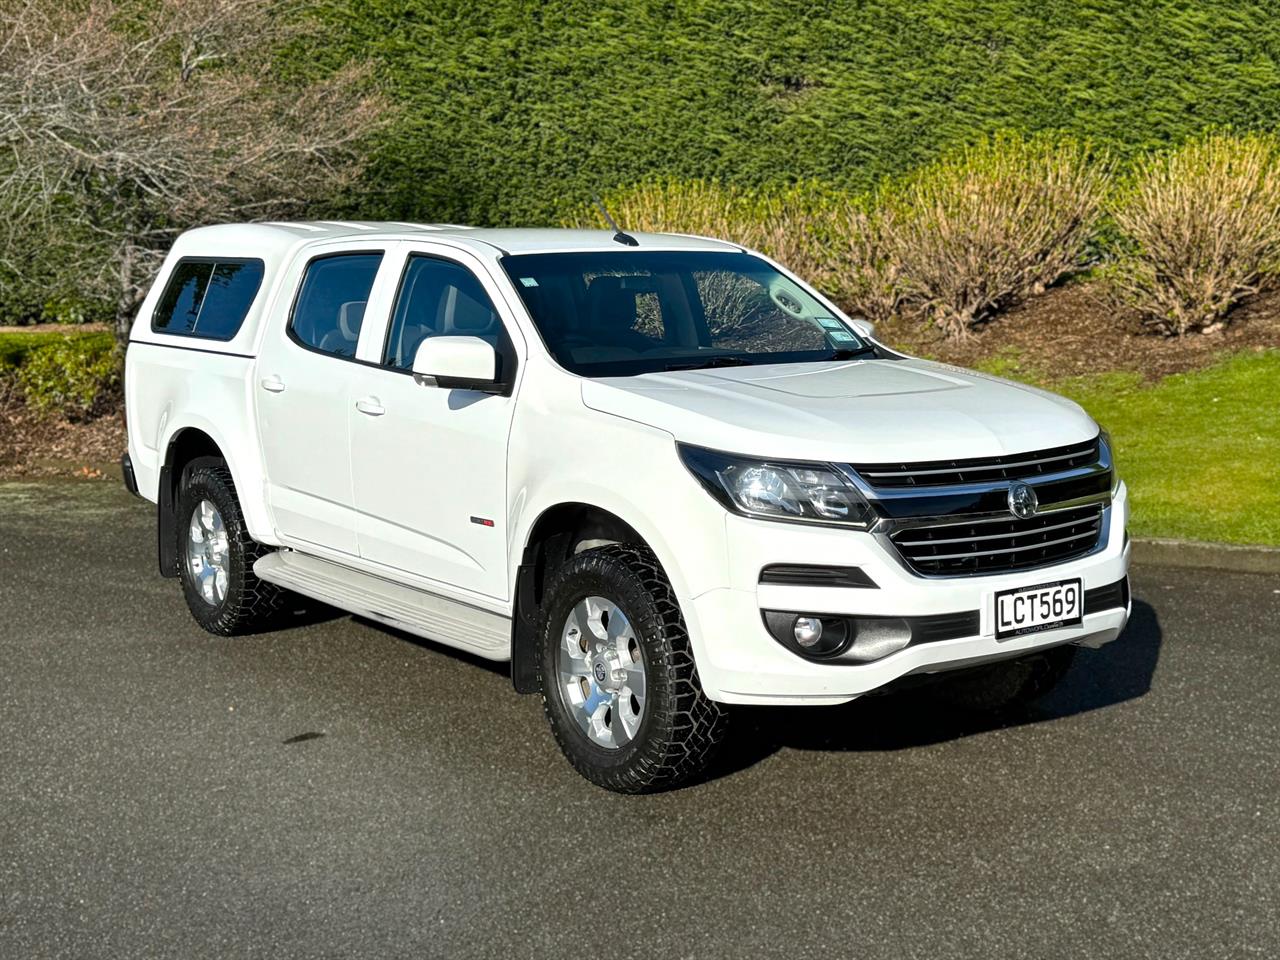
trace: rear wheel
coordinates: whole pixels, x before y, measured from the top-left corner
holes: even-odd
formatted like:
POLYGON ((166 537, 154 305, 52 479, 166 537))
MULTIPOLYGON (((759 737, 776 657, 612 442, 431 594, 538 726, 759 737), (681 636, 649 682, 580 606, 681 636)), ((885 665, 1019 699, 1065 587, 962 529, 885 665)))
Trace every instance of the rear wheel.
POLYGON ((641 546, 613 544, 578 553, 554 573, 544 596, 539 632, 539 676, 545 712, 564 755, 579 773, 596 784, 620 793, 650 792, 674 787, 702 774, 724 736, 727 718, 724 708, 707 698, 701 688, 683 619, 672 589, 652 552, 641 546))
POLYGON ((1002 662, 957 676, 939 683, 935 689, 939 696, 948 703, 970 710, 992 712, 1033 702, 1046 695, 1063 681, 1074 662, 1078 648, 1074 645, 1062 645, 1019 659, 1002 662))
POLYGON ((186 602, 196 622, 208 632, 224 636, 257 632, 274 626, 288 592, 255 577, 252 564, 269 550, 250 538, 230 472, 223 461, 215 458, 200 458, 189 463, 182 473, 176 504, 176 523, 181 581, 186 602))

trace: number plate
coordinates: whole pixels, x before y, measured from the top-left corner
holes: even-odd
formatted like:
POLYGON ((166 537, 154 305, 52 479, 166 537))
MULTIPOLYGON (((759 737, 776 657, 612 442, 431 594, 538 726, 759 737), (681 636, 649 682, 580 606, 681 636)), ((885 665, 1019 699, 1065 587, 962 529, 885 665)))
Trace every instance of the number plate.
POLYGON ((1082 623, 1083 605, 1082 581, 1078 578, 1030 587, 1003 591, 995 595, 996 640, 1001 640, 1021 635, 1082 623))

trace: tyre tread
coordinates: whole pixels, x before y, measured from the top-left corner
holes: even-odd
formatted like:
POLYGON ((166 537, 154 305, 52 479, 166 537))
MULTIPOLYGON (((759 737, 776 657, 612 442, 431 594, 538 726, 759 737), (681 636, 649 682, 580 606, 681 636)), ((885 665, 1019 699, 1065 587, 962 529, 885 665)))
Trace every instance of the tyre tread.
MULTIPOLYGON (((565 578, 586 574, 599 576, 622 571, 634 578, 651 599, 653 609, 632 625, 657 640, 646 647, 648 671, 668 677, 673 692, 668 705, 651 700, 656 713, 649 719, 657 725, 658 735, 647 737, 632 761, 607 770, 589 762, 575 739, 576 731, 562 727, 543 677, 544 665, 539 657, 539 677, 544 709, 562 752, 581 775, 603 787, 619 793, 642 793, 662 791, 692 780, 703 774, 724 738, 727 727, 727 710, 703 693, 685 623, 674 591, 652 550, 642 545, 618 543, 605 545, 575 556, 555 573, 545 595, 550 598, 565 578), (651 662, 656 652, 660 662, 651 662)), ((543 603, 538 634, 541 643, 548 643, 547 631, 557 626, 548 622, 548 603, 543 603)))
POLYGON ((214 608, 193 594, 184 569, 182 579, 184 594, 194 619, 208 632, 222 636, 232 636, 260 632, 276 625, 289 595, 288 591, 258 578, 253 572, 253 564, 262 556, 273 551, 251 539, 230 471, 222 461, 207 461, 189 466, 184 472, 178 498, 179 518, 175 525, 180 557, 184 556, 182 538, 186 536, 191 491, 203 489, 214 495, 207 499, 222 500, 217 505, 230 541, 233 555, 241 559, 233 567, 227 598, 221 606, 214 608))

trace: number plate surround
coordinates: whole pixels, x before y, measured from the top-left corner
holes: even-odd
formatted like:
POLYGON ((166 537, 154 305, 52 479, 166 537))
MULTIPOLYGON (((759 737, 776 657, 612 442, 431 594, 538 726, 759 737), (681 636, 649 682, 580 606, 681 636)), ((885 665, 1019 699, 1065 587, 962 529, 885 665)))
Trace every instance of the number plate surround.
MULTIPOLYGON (((1059 628, 1083 625, 1083 586, 1080 578, 1069 578, 1062 580, 1025 587, 1021 587, 997 592, 994 597, 993 619, 996 640, 1000 641, 1059 628), (1032 616, 1032 623, 1007 623, 1002 617, 1002 599, 1027 594, 1038 596, 1047 595, 1050 608, 1045 618, 1032 616), (1066 587, 1074 588, 1074 614, 1067 616, 1065 609, 1060 617, 1052 612, 1052 591, 1066 587)), ((1013 610, 1011 605, 1005 609, 1010 615, 1009 620, 1013 619, 1013 610)))

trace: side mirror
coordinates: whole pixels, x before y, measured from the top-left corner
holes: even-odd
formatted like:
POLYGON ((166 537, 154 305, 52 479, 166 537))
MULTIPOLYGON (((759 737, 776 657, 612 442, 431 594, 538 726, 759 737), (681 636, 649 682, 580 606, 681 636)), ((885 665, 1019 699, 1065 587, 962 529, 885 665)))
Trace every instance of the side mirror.
POLYGON ((469 336, 439 336, 427 338, 420 343, 415 354, 412 369, 415 379, 426 384, 448 389, 462 389, 489 392, 501 392, 502 384, 498 383, 498 356, 494 347, 481 338, 469 336))

